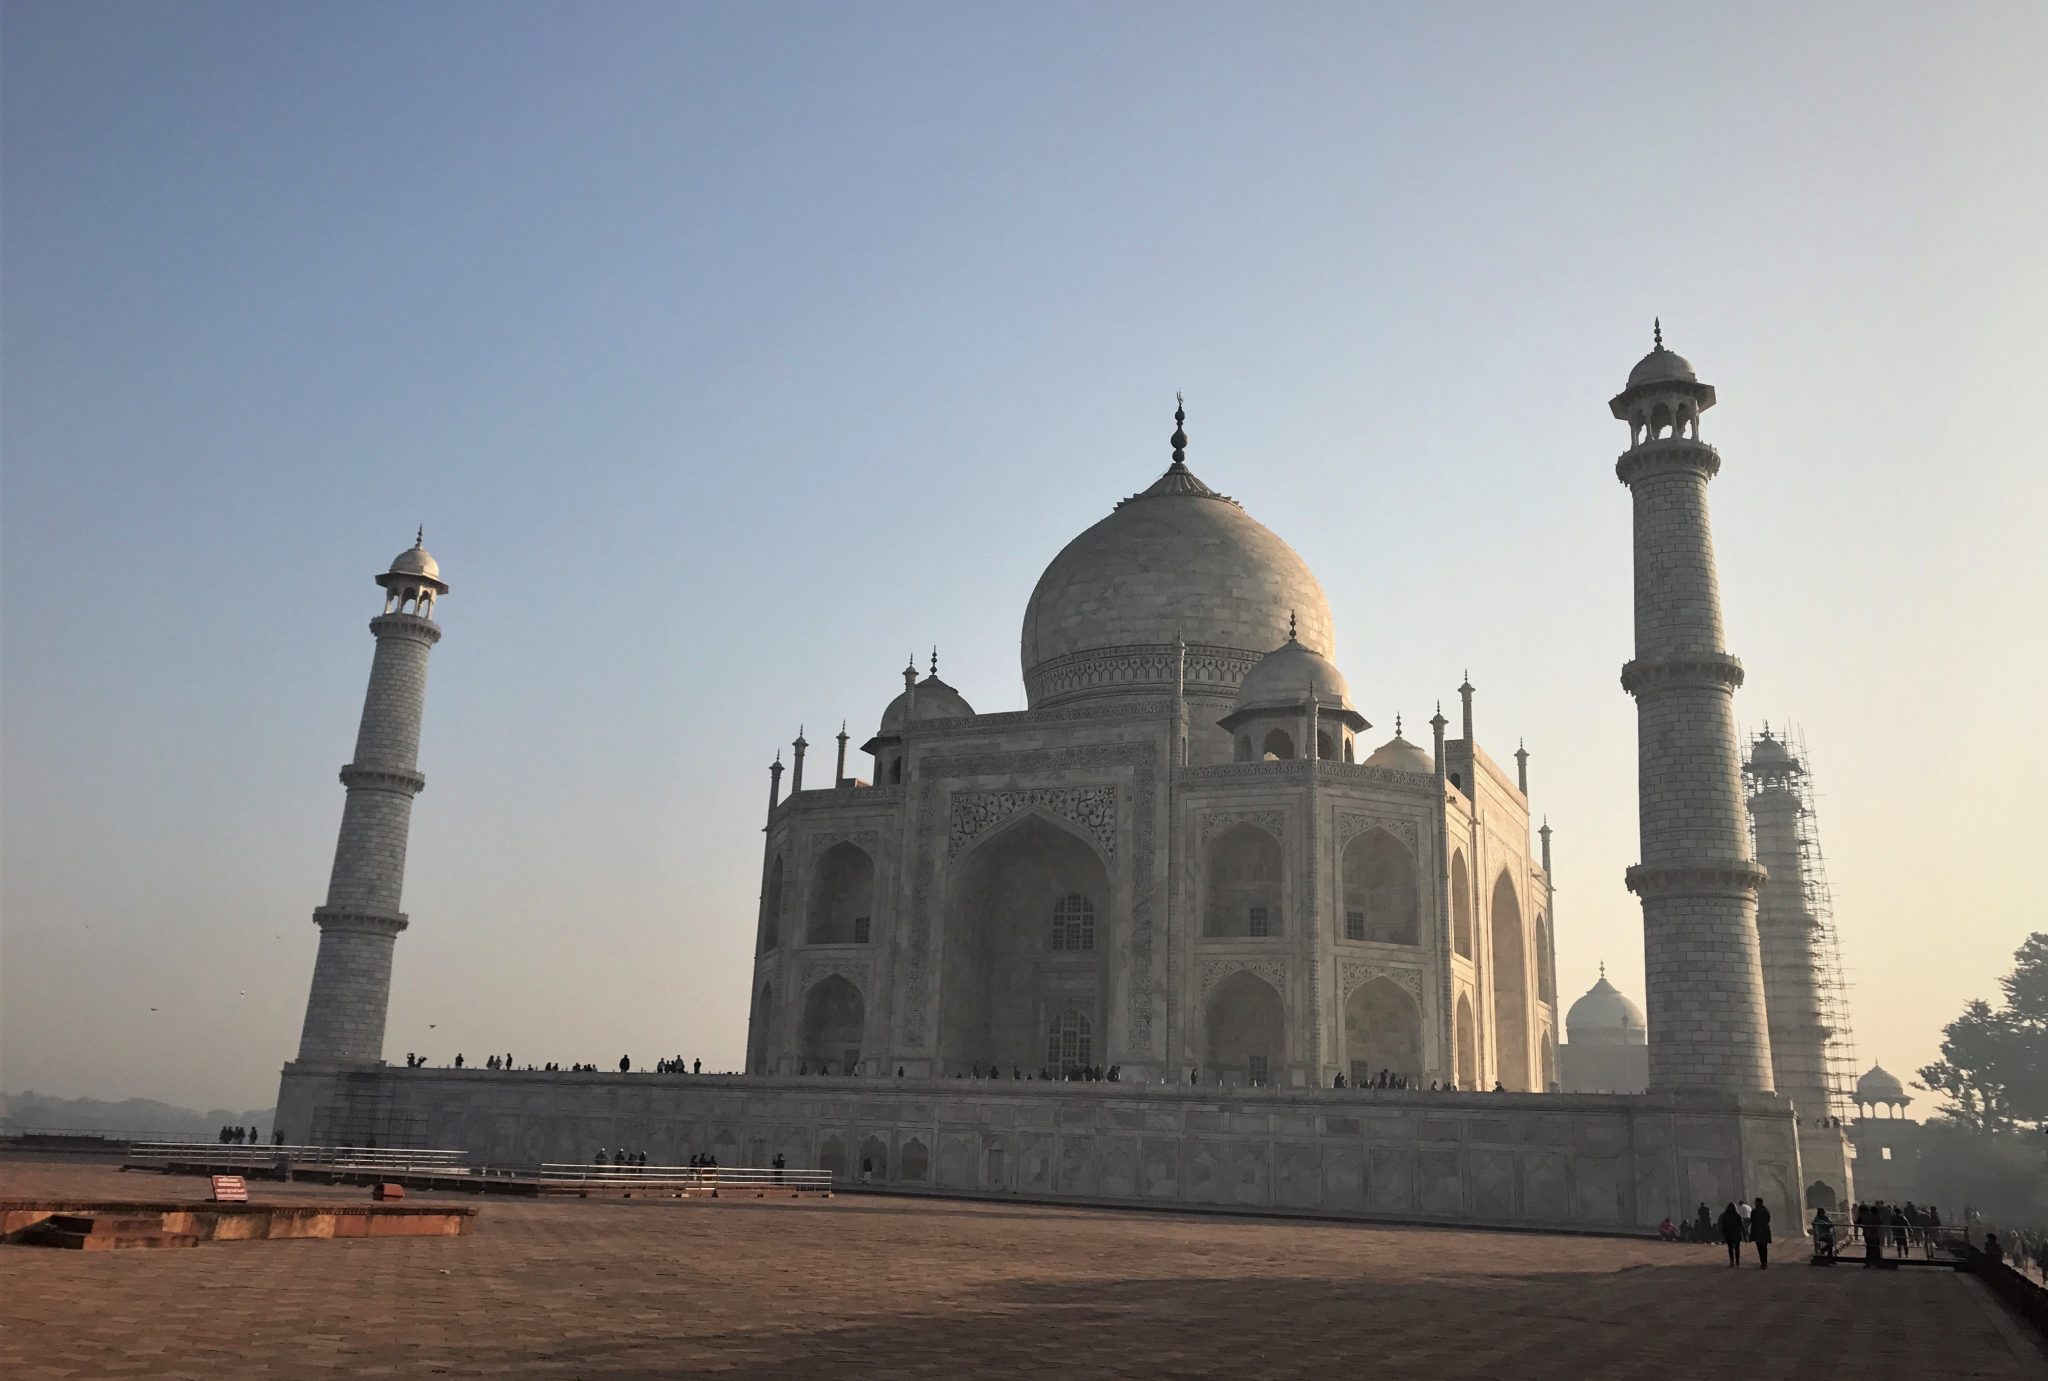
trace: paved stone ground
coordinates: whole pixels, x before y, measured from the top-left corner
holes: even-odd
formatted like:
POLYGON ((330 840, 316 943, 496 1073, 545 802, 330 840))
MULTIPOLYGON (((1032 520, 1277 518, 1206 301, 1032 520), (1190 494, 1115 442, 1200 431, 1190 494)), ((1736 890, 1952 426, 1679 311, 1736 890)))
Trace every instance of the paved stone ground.
MULTIPOLYGON (((459 1239, 221 1244, 176 1251, 91 1254, 0 1247, 0 1374, 9 1377, 417 1377, 614 1378, 720 1375, 735 1378, 1246 1378, 1399 1375, 1470 1378, 1933 1376, 1969 1378, 2048 1378, 2048 1360, 1975 1281, 1943 1271, 1814 1270, 1794 1257, 1768 1272, 1726 1270, 1719 1249, 1613 1240, 852 1197, 810 1202, 487 1201, 471 1236, 459 1239)), ((80 1192, 112 1197, 197 1196, 204 1182, 80 1165, 0 1161, 0 1196, 80 1192)), ((256 1197, 315 1199, 363 1192, 252 1185, 256 1197)))

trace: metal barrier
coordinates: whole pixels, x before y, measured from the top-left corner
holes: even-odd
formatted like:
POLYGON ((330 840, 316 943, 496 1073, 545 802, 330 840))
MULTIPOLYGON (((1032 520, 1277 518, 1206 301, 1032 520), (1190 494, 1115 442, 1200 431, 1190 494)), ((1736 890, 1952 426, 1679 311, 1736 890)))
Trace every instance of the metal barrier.
POLYGON ((540 1168, 537 1178, 546 1187, 631 1190, 636 1188, 681 1190, 687 1192, 790 1190, 830 1193, 834 1179, 832 1171, 785 1168, 660 1166, 616 1166, 600 1164, 546 1163, 540 1168))
POLYGON ((340 1171, 396 1173, 416 1172, 462 1174, 472 1173, 463 1151, 416 1148, 365 1148, 279 1144, 245 1144, 210 1142, 147 1142, 134 1144, 127 1151, 126 1162, 140 1169, 181 1164, 263 1169, 285 1166, 296 1168, 326 1168, 340 1171))

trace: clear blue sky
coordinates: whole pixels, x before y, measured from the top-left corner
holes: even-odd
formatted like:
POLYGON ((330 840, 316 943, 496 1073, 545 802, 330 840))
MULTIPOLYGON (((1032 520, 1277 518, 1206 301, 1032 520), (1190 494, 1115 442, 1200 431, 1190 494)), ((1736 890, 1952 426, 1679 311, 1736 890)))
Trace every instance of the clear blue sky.
POLYGON ((983 710, 1021 706, 1016 635, 1032 581, 1064 542, 1164 466, 1173 390, 1188 391, 1194 469, 1296 545, 1330 590, 1341 664, 1370 719, 1422 718, 1470 665, 1482 740, 1502 759, 1526 735, 1536 804, 1558 830, 1560 986, 1580 992, 1599 963, 1640 993, 1640 915, 1619 881, 1635 850, 1627 501, 1610 468, 1626 436, 1605 411, 1658 315, 1723 399, 1703 428, 1727 461, 1713 494, 1732 648, 1751 668, 1739 712, 1805 727, 1865 1055, 1909 1071, 2044 915, 2026 869, 2041 846, 2042 552, 2048 9, 2037 3, 1864 6, 61 4, 5 4, 0 671, 0 1088, 257 1105, 295 1044, 377 605, 371 578, 422 523, 452 585, 434 663, 388 1049, 568 1060, 741 1057, 766 762, 795 732, 869 734, 907 656, 939 643, 945 674, 983 710))

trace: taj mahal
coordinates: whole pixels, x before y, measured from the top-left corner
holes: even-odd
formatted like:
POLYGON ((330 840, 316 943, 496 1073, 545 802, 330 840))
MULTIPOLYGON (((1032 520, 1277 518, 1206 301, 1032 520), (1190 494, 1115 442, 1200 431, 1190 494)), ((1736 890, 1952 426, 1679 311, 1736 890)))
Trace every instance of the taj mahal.
POLYGON ((1531 846, 1526 752, 1506 771, 1474 739, 1472 685, 1463 684, 1460 736, 1433 718, 1427 747, 1373 728, 1336 663, 1337 637, 1322 585, 1293 548, 1190 469, 1184 411, 1176 411, 1170 465, 1054 556, 1024 609, 1021 644, 1026 711, 982 715, 936 672, 909 669, 866 743, 873 781, 847 776, 844 731, 830 781, 806 787, 804 739, 795 741, 790 795, 780 798, 780 760, 772 770, 748 1060, 753 1073, 819 1071, 931 1075, 1113 1066, 1130 1081, 1296 1087, 1379 1080, 1527 1091, 1556 1085, 1556 1026, 1548 870, 1531 846))
POLYGON ((1744 749, 1733 710, 1744 669, 1725 647, 1706 487, 1723 463, 1699 429, 1717 394, 1661 336, 1606 405, 1629 439, 1613 466, 1634 515, 1634 653, 1620 679, 1636 707, 1640 861, 1620 880, 1642 904, 1647 1012, 1602 981, 1574 1006, 1562 1072, 1549 824, 1533 829, 1528 752, 1483 749, 1470 677, 1421 729, 1347 680, 1329 600, 1303 557, 1190 465, 1186 410, 1177 407, 1163 474, 1138 458, 1107 513, 1053 556, 1024 605, 1020 641, 1026 709, 985 715, 931 663, 906 667, 850 772, 845 725, 824 782, 802 734, 770 765, 758 912, 731 922, 754 927, 745 1072, 733 1075, 392 1067, 382 1047, 414 798, 428 661, 451 588, 421 539, 382 572, 374 659, 345 801, 299 1050, 283 1070, 277 1124, 295 1140, 457 1148, 496 1165, 584 1161, 598 1145, 644 1146, 658 1165, 707 1149, 724 1164, 870 1169, 882 1185, 1077 1201, 1252 1206, 1317 1214, 1559 1227, 1646 1227, 1697 1202, 1837 1203, 1852 1194, 1845 1139, 1829 1108, 1830 1004, 1798 759, 1767 734, 1744 749))

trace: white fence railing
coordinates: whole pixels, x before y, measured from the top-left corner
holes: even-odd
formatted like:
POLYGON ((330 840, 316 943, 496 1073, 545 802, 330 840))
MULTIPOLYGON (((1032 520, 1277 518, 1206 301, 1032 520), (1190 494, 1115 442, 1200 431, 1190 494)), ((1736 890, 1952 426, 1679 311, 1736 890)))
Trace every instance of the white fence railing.
POLYGON ((544 1184, 606 1189, 663 1188, 702 1190, 798 1189, 815 1192, 833 1189, 833 1172, 825 1170, 759 1167, 624 1166, 551 1163, 542 1165, 537 1176, 544 1184))
POLYGON ((322 1167, 345 1171, 396 1173, 419 1172, 471 1173, 464 1151, 417 1148, 357 1148, 326 1146, 200 1142, 144 1142, 129 1147, 127 1163, 143 1168, 153 1165, 192 1164, 257 1169, 289 1165, 295 1167, 322 1167))

